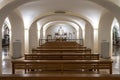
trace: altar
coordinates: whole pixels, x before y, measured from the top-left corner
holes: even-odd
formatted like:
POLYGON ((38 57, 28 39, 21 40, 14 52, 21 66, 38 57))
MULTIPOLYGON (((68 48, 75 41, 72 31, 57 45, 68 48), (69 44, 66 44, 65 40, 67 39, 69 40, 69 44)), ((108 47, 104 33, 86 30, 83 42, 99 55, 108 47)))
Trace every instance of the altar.
POLYGON ((64 31, 61 26, 58 30, 59 31, 55 33, 55 37, 56 41, 66 41, 67 37, 67 33, 65 32, 64 31))

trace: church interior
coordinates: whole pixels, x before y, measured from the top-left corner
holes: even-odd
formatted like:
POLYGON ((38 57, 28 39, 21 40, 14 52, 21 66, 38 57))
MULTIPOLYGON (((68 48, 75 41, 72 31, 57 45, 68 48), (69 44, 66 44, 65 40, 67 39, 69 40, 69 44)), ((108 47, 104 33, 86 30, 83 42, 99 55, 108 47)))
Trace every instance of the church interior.
POLYGON ((81 80, 97 80, 95 79, 102 80, 120 80, 120 0, 0 0, 0 80, 81 80))

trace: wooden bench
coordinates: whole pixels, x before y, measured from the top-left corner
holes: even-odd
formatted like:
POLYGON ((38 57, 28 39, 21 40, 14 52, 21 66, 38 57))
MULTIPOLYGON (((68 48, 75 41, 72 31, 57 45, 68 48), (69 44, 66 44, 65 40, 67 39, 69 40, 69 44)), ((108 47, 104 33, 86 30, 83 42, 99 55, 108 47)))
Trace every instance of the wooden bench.
POLYGON ((89 70, 91 69, 96 71, 96 70, 98 71, 102 69, 108 69, 110 74, 112 74, 112 62, 114 61, 108 60, 13 60, 12 63, 12 74, 15 74, 15 70, 17 69, 30 70, 37 70, 35 69, 40 70, 38 69, 43 70, 58 70, 62 73, 66 70, 82 70, 86 71, 84 70, 89 70))
POLYGON ((0 80, 120 80, 120 74, 111 74, 113 75, 108 74, 104 75, 105 74, 36 74, 38 75, 34 74, 1 74, 0 76, 0 80))
POLYGON ((58 42, 54 41, 56 42, 47 42, 44 44, 36 48, 41 49, 83 49, 87 48, 81 45, 76 42, 58 42))
POLYGON ((80 46, 44 46, 40 47, 37 47, 37 49, 86 49, 86 47, 80 46))
POLYGON ((47 52, 51 53, 56 52, 54 53, 59 52, 61 53, 66 52, 71 52, 84 53, 91 53, 91 49, 89 48, 84 47, 84 46, 79 44, 76 42, 66 42, 68 41, 62 42, 58 42, 54 41, 52 42, 47 42, 44 44, 36 48, 32 49, 32 53, 49 53, 47 52))
POLYGON ((95 54, 83 53, 26 53, 25 55, 24 53, 25 59, 26 60, 99 60, 99 54, 95 54))
POLYGON ((44 44, 40 46, 64 46, 62 45, 67 46, 84 46, 82 45, 81 45, 76 42, 69 42, 67 41, 63 42, 59 42, 54 41, 50 42, 47 42, 44 44))
POLYGON ((71 49, 49 49, 43 48, 45 49, 32 49, 32 53, 51 53, 56 52, 54 53, 58 52, 62 53, 65 52, 71 52, 74 53, 72 52, 81 53, 91 53, 91 49, 86 48, 88 49, 75 49, 77 48, 73 49, 75 48, 71 49))

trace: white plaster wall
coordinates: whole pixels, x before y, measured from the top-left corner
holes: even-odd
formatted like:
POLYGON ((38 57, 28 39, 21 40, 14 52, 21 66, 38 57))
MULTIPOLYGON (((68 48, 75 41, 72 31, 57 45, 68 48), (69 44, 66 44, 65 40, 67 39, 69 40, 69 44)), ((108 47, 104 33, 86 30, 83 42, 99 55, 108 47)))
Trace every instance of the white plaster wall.
POLYGON ((37 24, 35 23, 33 24, 32 24, 29 30, 29 52, 32 52, 32 48, 34 48, 38 47, 38 43, 37 45, 38 41, 38 37, 37 30, 37 24))
POLYGON ((112 52, 112 48, 111 35, 111 30, 112 22, 114 18, 114 16, 112 14, 108 13, 105 14, 101 17, 99 29, 99 34, 97 35, 99 35, 98 39, 99 45, 99 52, 101 55, 101 43, 104 41, 109 42, 110 46, 109 44, 109 56, 111 56, 112 52))
POLYGON ((22 20, 18 15, 14 13, 15 14, 11 13, 9 16, 9 17, 11 24, 12 37, 11 44, 12 45, 11 48, 11 57, 13 55, 12 51, 13 53, 13 42, 20 41, 22 46, 21 56, 22 55, 23 57, 24 51, 24 26, 22 20))
POLYGON ((88 48, 92 49, 93 52, 93 40, 94 42, 93 35, 93 28, 92 27, 88 22, 85 27, 85 46, 88 48))
POLYGON ((74 27, 73 27, 69 25, 61 24, 63 25, 54 25, 49 27, 46 31, 46 38, 48 34, 49 36, 49 34, 52 35, 52 39, 56 38, 55 37, 55 33, 59 31, 58 30, 61 26, 62 28, 64 31, 64 33, 67 33, 68 38, 69 37, 69 33, 72 33, 72 39, 76 39, 77 38, 77 34, 76 33, 77 33, 74 27), (75 35, 74 33, 75 32, 75 35))
POLYGON ((40 33, 40 39, 43 39, 43 28, 41 28, 40 33))
POLYGON ((79 28, 79 38, 82 39, 83 39, 83 32, 81 28, 79 28))

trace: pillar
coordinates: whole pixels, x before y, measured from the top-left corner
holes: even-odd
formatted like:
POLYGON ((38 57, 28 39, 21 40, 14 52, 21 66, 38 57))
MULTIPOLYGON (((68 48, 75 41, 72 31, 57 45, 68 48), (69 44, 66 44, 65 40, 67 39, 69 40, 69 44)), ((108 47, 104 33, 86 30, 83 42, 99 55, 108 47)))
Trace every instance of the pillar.
POLYGON ((24 40, 25 44, 25 53, 28 53, 29 51, 29 29, 25 29, 25 33, 24 38, 25 42, 24 40))
POLYGON ((93 51, 94 53, 98 53, 98 29, 94 29, 94 47, 93 51))

